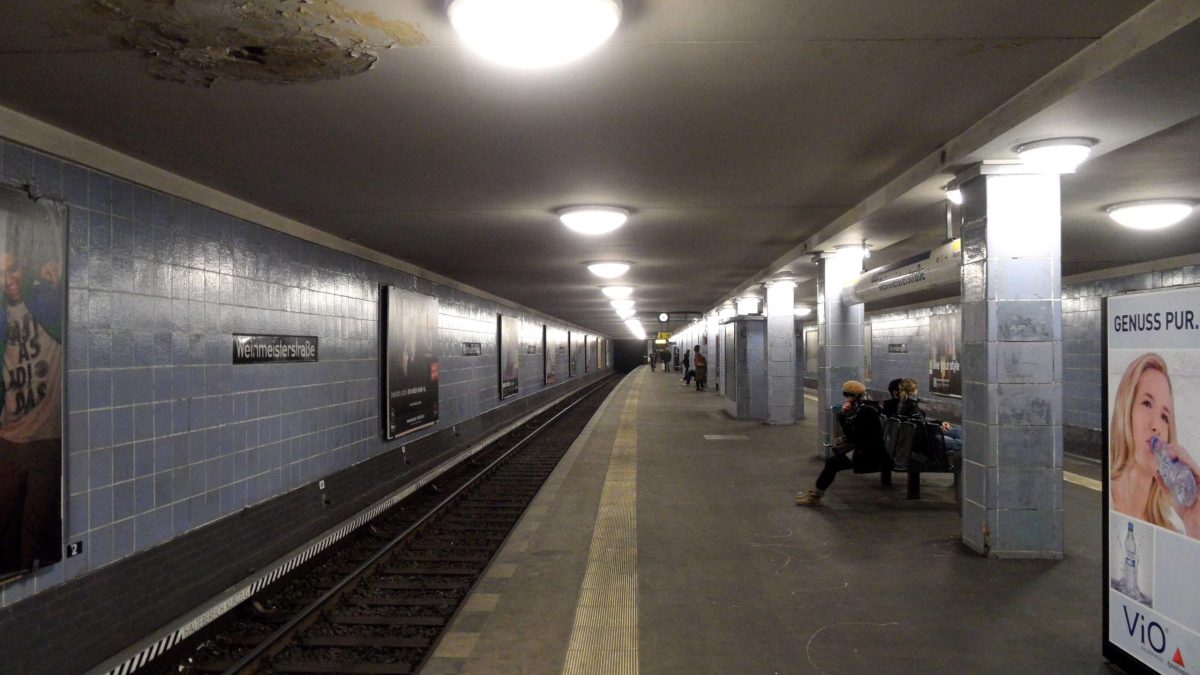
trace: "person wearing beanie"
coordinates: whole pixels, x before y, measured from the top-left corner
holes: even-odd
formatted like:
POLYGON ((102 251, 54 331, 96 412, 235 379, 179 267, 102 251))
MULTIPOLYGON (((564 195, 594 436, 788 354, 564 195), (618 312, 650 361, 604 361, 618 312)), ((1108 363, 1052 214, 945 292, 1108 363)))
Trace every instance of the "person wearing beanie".
POLYGON ((867 396, 865 384, 856 380, 851 380, 843 383, 843 396, 845 401, 838 416, 844 435, 833 448, 833 453, 827 460, 814 488, 796 496, 795 503, 801 506, 818 506, 825 492, 833 482, 837 472, 851 468, 856 473, 872 473, 890 469, 891 461, 884 448, 879 406, 867 396))

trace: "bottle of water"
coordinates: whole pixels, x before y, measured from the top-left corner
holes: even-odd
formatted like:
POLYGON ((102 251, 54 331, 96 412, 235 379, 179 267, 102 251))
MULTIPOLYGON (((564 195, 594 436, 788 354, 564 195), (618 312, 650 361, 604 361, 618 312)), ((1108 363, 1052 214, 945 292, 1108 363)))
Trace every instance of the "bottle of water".
POLYGON ((1128 523, 1128 528, 1124 543, 1125 551, 1125 559, 1123 571, 1122 584, 1127 595, 1135 596, 1140 593, 1138 586, 1138 558, 1136 542, 1134 535, 1132 523, 1128 523))
POLYGON ((1171 457, 1168 451, 1168 446, 1156 436, 1151 438, 1151 449, 1158 461, 1158 471, 1164 483, 1179 504, 1184 507, 1191 507, 1197 500, 1197 487, 1195 475, 1188 466, 1171 457))

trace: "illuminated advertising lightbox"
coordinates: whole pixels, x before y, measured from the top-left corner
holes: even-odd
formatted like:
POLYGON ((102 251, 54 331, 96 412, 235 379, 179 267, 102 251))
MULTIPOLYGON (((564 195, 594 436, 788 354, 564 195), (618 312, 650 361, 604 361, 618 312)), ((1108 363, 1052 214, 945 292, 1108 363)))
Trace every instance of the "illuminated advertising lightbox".
MULTIPOLYGON (((64 265, 66 209, 52 200, 32 199, 22 191, 0 187, 0 267, 3 271, 3 300, 0 304, 3 394, 0 400, 0 533, 0 586, 29 572, 60 561, 64 550, 62 529, 64 329, 67 324, 64 309, 65 270, 64 265)), ((82 542, 67 543, 68 557, 82 552, 82 542)), ((72 459, 87 464, 83 454, 72 459)))
POLYGON ((382 292, 384 339, 384 433, 388 440, 434 424, 439 417, 438 401, 439 362, 436 350, 438 322, 438 300, 434 297, 384 285, 382 292))
POLYGON ((500 357, 499 366, 499 397, 503 399, 518 393, 520 358, 520 326, 518 317, 499 315, 499 353, 500 357))
POLYGON ((550 326, 544 326, 544 346, 543 350, 545 367, 544 384, 549 385, 557 383, 566 376, 568 364, 567 347, 567 332, 550 326))
POLYGON ((929 319, 931 356, 930 361, 929 392, 951 396, 961 396, 962 387, 959 357, 961 341, 961 328, 960 313, 932 314, 929 319))
POLYGON ((1200 469, 1200 410, 1200 286, 1120 295, 1107 298, 1104 313, 1105 479, 1104 576, 1104 655, 1130 672, 1200 673, 1200 585, 1194 579, 1200 561, 1200 502, 1197 498, 1200 469))

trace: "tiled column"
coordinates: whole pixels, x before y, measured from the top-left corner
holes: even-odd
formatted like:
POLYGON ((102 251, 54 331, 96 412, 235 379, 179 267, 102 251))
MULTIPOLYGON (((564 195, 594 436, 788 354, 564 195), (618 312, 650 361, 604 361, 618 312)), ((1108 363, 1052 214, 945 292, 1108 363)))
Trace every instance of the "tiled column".
POLYGON ((719 344, 718 336, 721 329, 716 311, 710 313, 706 316, 704 327, 707 336, 706 345, 701 347, 705 352, 708 376, 708 390, 714 392, 724 391, 722 378, 724 367, 721 361, 724 355, 719 353, 719 349, 724 350, 723 344, 719 344))
MULTIPOLYGON (((832 443, 830 407, 843 404, 842 385, 846 380, 861 379, 864 362, 863 330, 864 306, 859 303, 845 303, 842 299, 843 287, 861 272, 861 250, 845 249, 837 252, 823 254, 818 261, 818 288, 817 311, 818 341, 818 422, 821 443, 832 443)), ((828 454, 821 445, 822 456, 828 454)))
POLYGON ((795 372, 794 378, 795 382, 794 395, 794 420, 806 420, 805 405, 805 364, 807 356, 805 351, 803 335, 804 331, 804 322, 796 317, 793 322, 794 330, 794 350, 795 360, 794 364, 795 372))
POLYGON ((964 440, 962 523, 962 539, 973 549, 996 557, 1061 558, 1063 553, 1061 251, 1060 176, 982 173, 963 183, 962 230, 963 252, 962 284, 963 400, 964 440))
POLYGON ((796 376, 795 366, 796 356, 794 295, 795 283, 792 279, 777 279, 766 284, 766 325, 767 413, 767 423, 785 425, 794 423, 796 376))

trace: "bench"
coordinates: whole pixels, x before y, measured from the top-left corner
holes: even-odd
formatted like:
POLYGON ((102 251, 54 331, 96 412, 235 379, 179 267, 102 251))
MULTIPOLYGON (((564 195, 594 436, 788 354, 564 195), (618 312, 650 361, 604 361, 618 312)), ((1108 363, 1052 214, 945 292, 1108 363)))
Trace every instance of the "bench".
MULTIPOLYGON (((919 417, 882 417, 885 450, 891 455, 895 471, 904 471, 908 474, 907 487, 907 499, 920 499, 920 474, 925 473, 952 473, 957 488, 960 458, 946 447, 945 438, 940 421, 919 417)), ((885 485, 890 485, 890 476, 888 476, 885 485)))

